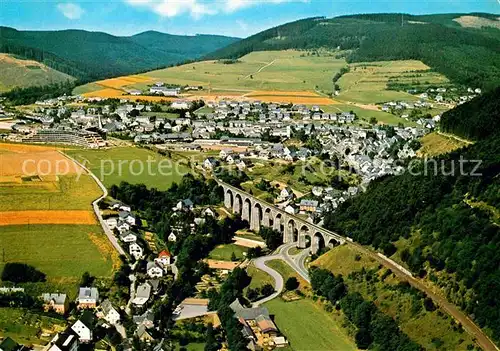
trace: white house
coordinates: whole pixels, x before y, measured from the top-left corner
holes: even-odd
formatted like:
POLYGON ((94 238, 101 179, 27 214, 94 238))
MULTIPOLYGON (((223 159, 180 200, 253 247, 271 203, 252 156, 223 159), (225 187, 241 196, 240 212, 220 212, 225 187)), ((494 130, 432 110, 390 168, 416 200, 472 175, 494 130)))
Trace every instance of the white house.
POLYGON ((134 298, 132 301, 133 304, 137 306, 142 306, 149 300, 151 293, 151 287, 148 283, 144 283, 144 284, 139 285, 136 290, 134 298))
POLYGON ((130 232, 124 232, 120 234, 120 240, 127 243, 131 243, 136 242, 137 238, 137 237, 134 233, 130 232))
POLYGON ((158 257, 153 260, 158 264, 159 264, 163 267, 165 267, 171 264, 171 255, 169 251, 167 250, 163 250, 163 251, 159 253, 158 257))
POLYGON ((129 247, 129 254, 135 258, 135 260, 138 260, 143 257, 143 249, 138 244, 134 242, 135 243, 131 243, 129 247))
POLYGON ((176 236, 174 233, 175 232, 171 232, 168 237, 168 241, 175 242, 176 242, 177 237, 176 236))
POLYGON ((294 196, 294 194, 291 188, 290 187, 286 187, 282 189, 278 198, 279 201, 285 201, 293 198, 294 196))
POLYGON ((189 199, 185 199, 178 202, 175 207, 174 210, 182 210, 191 211, 194 206, 193 202, 189 199))
POLYGON ((148 262, 147 265, 147 273, 149 277, 154 278, 161 278, 163 275, 163 269, 158 266, 155 262, 148 262))
POLYGON ((208 207, 208 208, 205 209, 203 213, 206 216, 215 217, 215 215, 212 209, 208 207))
POLYGON ((68 328, 66 331, 56 334, 49 344, 45 346, 44 350, 51 351, 77 351, 79 347, 79 343, 78 338, 76 334, 72 329, 68 328))
POLYGON ((189 101, 185 100, 177 100, 173 102, 172 101, 171 108, 176 109, 189 109, 190 105, 191 105, 189 101))
POLYGON ((93 314, 89 311, 85 311, 80 319, 77 320, 71 327, 71 328, 78 336, 80 342, 85 343, 90 343, 93 339, 93 335, 94 323, 95 319, 93 314))
POLYGON ((127 205, 120 205, 119 208, 120 211, 130 212, 131 211, 131 207, 127 205))
POLYGON ((117 227, 118 223, 118 218, 116 217, 112 217, 105 220, 105 221, 109 229, 113 230, 113 229, 117 227))
POLYGON ((215 159, 211 157, 206 159, 205 159, 203 163, 203 167, 208 170, 212 170, 214 168, 218 166, 219 162, 215 159))
POLYGON ((86 308, 96 308, 99 300, 99 293, 97 289, 98 288, 90 287, 80 287, 79 292, 78 299, 77 297, 78 307, 79 309, 86 308))
POLYGON ((131 226, 127 223, 123 221, 118 221, 117 227, 116 227, 119 231, 120 233, 124 233, 129 231, 131 228, 131 226))
POLYGON ((296 213, 296 209, 293 206, 289 205, 285 207, 284 211, 290 214, 294 214, 296 213))
POLYGON ((119 217, 120 221, 124 221, 130 225, 132 226, 136 225, 136 218, 130 212, 126 211, 120 211, 119 213, 119 217))
POLYGON ((100 318, 102 318, 106 320, 109 324, 114 325, 120 321, 120 315, 118 311, 114 308, 109 300, 104 300, 106 301, 103 301, 100 307, 101 308, 101 312, 99 314, 100 318))

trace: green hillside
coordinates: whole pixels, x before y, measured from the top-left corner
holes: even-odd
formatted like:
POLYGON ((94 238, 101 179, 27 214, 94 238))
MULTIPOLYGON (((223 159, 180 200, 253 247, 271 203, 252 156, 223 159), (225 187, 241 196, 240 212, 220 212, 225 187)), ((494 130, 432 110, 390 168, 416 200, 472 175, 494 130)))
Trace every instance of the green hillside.
MULTIPOLYGON (((374 14, 346 16, 329 19, 318 17, 296 21, 266 30, 207 55, 206 59, 236 59, 253 51, 294 49, 308 49, 324 47, 353 50, 345 55, 349 62, 356 62, 413 59, 420 60, 437 71, 462 84, 489 89, 493 88, 500 83, 500 30, 493 27, 474 28, 464 27, 455 20, 464 14, 430 15, 421 16, 394 14, 374 14)), ((495 24, 498 22, 493 14, 469 14, 472 18, 487 19, 495 24)))
POLYGON ((461 105, 454 109, 443 115, 441 122, 441 129, 446 132, 452 133, 468 139, 474 139, 472 140, 482 139, 499 132, 500 128, 500 99, 497 98, 500 96, 500 86, 488 94, 481 96, 467 104, 461 105), (492 100, 492 96, 497 97, 492 100))
POLYGON ((157 32, 146 32, 130 37, 119 37, 100 32, 91 32, 80 30, 42 31, 21 31, 7 27, 0 27, 0 52, 9 53, 40 62, 60 71, 85 81, 96 80, 112 76, 124 75, 166 66, 193 59, 234 42, 239 39, 227 37, 206 35, 194 36, 180 36, 165 34, 157 32))
POLYGON ((15 87, 20 87, 37 86, 69 81, 73 81, 74 78, 66 74, 53 69, 35 61, 19 59, 10 55, 4 54, 0 54, 0 70, 2 73, 0 76, 0 93, 11 89, 15 87))
POLYGON ((435 160, 414 161, 412 171, 398 176, 385 177, 370 184, 366 192, 340 206, 338 210, 326 216, 324 226, 353 238, 357 242, 366 245, 371 245, 404 264, 416 274, 426 279, 428 283, 440 287, 450 300, 470 315, 472 319, 496 340, 500 341, 500 316, 498 308, 500 304, 500 255, 498 248, 500 244, 500 137, 498 126, 500 119, 498 107, 500 96, 496 90, 443 115, 449 132, 463 132, 464 126, 473 124, 472 135, 478 140, 469 147, 455 151, 435 160), (481 110, 491 111, 490 125, 473 125, 481 117, 481 110), (456 120, 454 116, 460 116, 462 120, 456 120))

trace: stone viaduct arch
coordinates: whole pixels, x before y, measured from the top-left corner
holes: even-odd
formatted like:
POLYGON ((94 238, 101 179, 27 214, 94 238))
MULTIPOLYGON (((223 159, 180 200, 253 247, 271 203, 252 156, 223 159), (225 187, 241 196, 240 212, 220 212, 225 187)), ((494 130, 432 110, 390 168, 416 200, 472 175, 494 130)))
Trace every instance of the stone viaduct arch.
POLYGON ((225 207, 236 213, 241 215, 242 219, 248 221, 251 230, 258 231, 261 226, 271 227, 283 234, 283 242, 287 243, 296 242, 298 247, 303 248, 310 246, 312 253, 316 253, 320 249, 325 246, 330 247, 345 243, 345 238, 337 234, 284 211, 271 204, 256 198, 242 190, 215 179, 223 189, 225 207))

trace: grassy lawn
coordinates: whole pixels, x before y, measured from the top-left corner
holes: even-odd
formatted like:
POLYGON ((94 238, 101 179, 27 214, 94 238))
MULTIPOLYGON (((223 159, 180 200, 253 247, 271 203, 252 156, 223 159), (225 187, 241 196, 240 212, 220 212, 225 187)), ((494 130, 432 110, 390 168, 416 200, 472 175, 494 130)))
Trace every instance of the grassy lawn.
POLYGON ((288 250, 288 254, 291 255, 296 255, 302 252, 303 250, 304 249, 300 249, 296 247, 292 247, 288 250))
POLYGON ((276 324, 282 333, 286 336, 290 343, 290 349, 300 351, 345 351, 356 350, 354 343, 348 338, 340 327, 340 322, 327 312, 320 306, 308 299, 303 299, 291 302, 285 302, 278 298, 266 303, 264 306, 268 308, 270 312, 274 317, 276 324))
POLYGON ((243 260, 245 256, 244 255, 248 250, 248 248, 240 246, 233 244, 226 244, 224 245, 220 245, 215 248, 210 252, 209 257, 211 259, 229 261, 231 261, 231 257, 233 252, 238 260, 243 260))
POLYGON ((443 135, 442 135, 435 132, 428 134, 421 138, 421 147, 417 152, 422 156, 432 157, 447 153, 448 153, 462 147, 467 146, 467 144, 459 140, 443 135))
MULTIPOLYGON (((188 344, 182 347, 184 348, 188 351, 204 351, 205 343, 190 343, 188 344)), ((175 351, 179 351, 181 348, 181 346, 177 343, 175 346, 175 351)))
POLYGON ((251 240, 257 241, 264 242, 264 239, 260 236, 251 232, 249 232, 241 230, 236 232, 236 236, 239 237, 251 240))
POLYGON ((337 274, 341 274, 346 277, 351 272, 360 270, 363 268, 367 269, 372 269, 378 266, 378 262, 373 259, 372 258, 360 253, 347 245, 342 245, 332 249, 320 257, 311 264, 313 264, 329 270, 333 271, 337 274))
POLYGON ((246 289, 250 288, 255 289, 255 288, 259 288, 266 284, 270 284, 274 286, 274 280, 270 275, 263 271, 257 268, 252 264, 248 266, 246 270, 248 274, 251 278, 251 282, 247 288, 246 289))
POLYGON ((48 282, 70 281, 79 280, 82 274, 87 271, 96 276, 103 277, 111 277, 113 264, 118 264, 118 258, 114 250, 104 235, 100 226, 96 225, 13 225, 1 227, 0 238, 0 247, 4 249, 5 261, 0 264, 1 269, 5 262, 23 262, 34 266, 46 274, 48 282))
POLYGON ((133 184, 144 184, 148 187, 154 187, 161 190, 165 190, 169 188, 172 183, 180 180, 184 174, 188 173, 189 169, 185 162, 175 162, 152 151, 146 149, 135 147, 120 147, 104 150, 77 150, 69 151, 68 154, 84 164, 108 187, 114 184, 118 184, 122 181, 126 181, 133 184))
POLYGON ((396 319, 402 331, 426 350, 466 350, 468 345, 473 343, 469 334, 459 331, 453 327, 453 321, 447 315, 438 310, 432 312, 424 310, 422 301, 415 289, 402 286, 393 273, 389 272, 384 268, 380 268, 377 262, 361 253, 346 245, 333 248, 316 260, 313 264, 329 270, 336 274, 342 274, 350 292, 360 292, 365 299, 372 301, 376 304, 380 311, 396 319), (359 273, 350 276, 354 271, 359 273))
POLYGON ((266 263, 267 266, 277 271, 283 278, 285 282, 290 277, 297 276, 297 274, 287 263, 280 259, 275 259, 277 260, 271 260, 266 263))
POLYGON ((20 344, 45 344, 51 339, 39 337, 40 332, 48 333, 52 334, 58 331, 62 331, 65 327, 66 323, 63 319, 58 319, 41 315, 36 313, 28 312, 24 309, 10 308, 0 308, 0 336, 5 337, 10 337, 20 344))
POLYGON ((24 182, 19 184, 5 183, 0 183, 0 211, 31 210, 90 210, 92 201, 99 197, 102 193, 100 189, 92 178, 86 174, 82 174, 79 178, 77 175, 71 175, 59 176, 58 179, 49 179, 38 182, 24 182))

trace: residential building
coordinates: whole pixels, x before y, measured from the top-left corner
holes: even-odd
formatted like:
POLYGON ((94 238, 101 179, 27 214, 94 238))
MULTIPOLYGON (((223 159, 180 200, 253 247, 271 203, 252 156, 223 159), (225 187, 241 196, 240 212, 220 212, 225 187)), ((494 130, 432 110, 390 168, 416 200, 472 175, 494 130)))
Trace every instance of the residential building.
POLYGON ((67 328, 64 332, 61 332, 55 335, 53 339, 49 343, 49 344, 45 346, 44 351, 77 351, 79 348, 79 340, 78 335, 71 328, 67 328))
POLYGON ((166 267, 171 264, 171 256, 170 252, 166 249, 162 251, 154 261, 158 264, 165 268, 166 267))
POLYGON ((318 207, 318 201, 314 200, 301 199, 299 206, 300 211, 309 212, 316 212, 316 211, 318 207))
POLYGON ((44 303, 44 310, 47 311, 52 310, 60 314, 65 314, 69 309, 69 301, 66 294, 52 293, 44 293, 41 297, 44 303))
POLYGON ((82 315, 71 327, 71 328, 78 336, 80 343, 90 343, 93 339, 93 333, 95 326, 95 318, 94 314, 90 311, 84 311, 82 315))
POLYGON ((147 273, 149 277, 154 278, 160 278, 163 276, 164 270, 155 263, 156 262, 148 262, 147 265, 147 273))
POLYGON ((80 287, 79 292, 79 294, 77 299, 78 309, 96 308, 99 300, 99 293, 97 289, 98 288, 90 287, 80 287))
POLYGON ((114 308, 111 302, 107 299, 100 304, 100 311, 98 315, 101 318, 105 319, 109 324, 114 325, 120 321, 120 315, 118 311, 114 308))
POLYGON ((151 286, 147 283, 143 283, 136 288, 135 296, 133 300, 132 301, 133 304, 137 306, 143 306, 149 299, 151 295, 151 286))
POLYGON ((142 258, 143 256, 143 248, 136 243, 134 242, 130 244, 129 249, 129 254, 134 257, 135 260, 138 260, 142 258))

